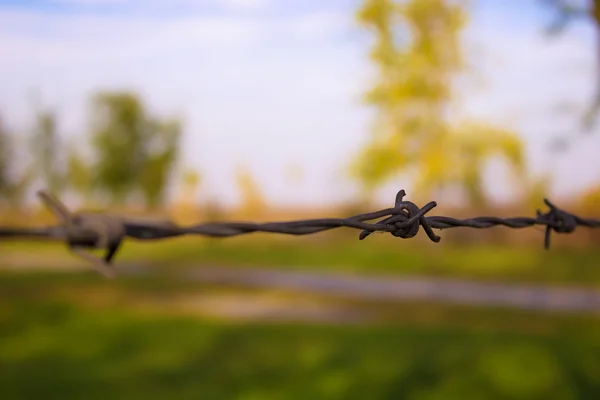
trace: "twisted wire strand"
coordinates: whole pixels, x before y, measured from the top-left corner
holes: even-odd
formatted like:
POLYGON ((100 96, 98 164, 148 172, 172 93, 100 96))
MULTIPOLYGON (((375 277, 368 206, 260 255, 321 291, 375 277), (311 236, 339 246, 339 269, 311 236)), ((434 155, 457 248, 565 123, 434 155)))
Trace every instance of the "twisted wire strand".
POLYGON ((562 210, 545 198, 544 202, 551 209, 545 213, 538 211, 536 217, 525 217, 503 218, 488 216, 460 219, 443 216, 425 216, 438 204, 433 201, 420 208, 415 203, 403 200, 406 194, 404 190, 399 190, 393 207, 345 218, 330 218, 261 223, 243 222, 228 222, 206 223, 188 226, 180 226, 171 221, 143 221, 100 213, 71 213, 59 199, 44 191, 38 192, 38 196, 62 224, 49 227, 27 228, 0 227, 0 239, 43 239, 63 241, 79 256, 93 263, 95 268, 108 277, 114 276, 114 271, 108 267, 124 238, 131 238, 141 240, 157 240, 186 235, 195 235, 224 238, 259 232, 292 235, 304 235, 313 234, 343 227, 361 230, 359 237, 361 241, 374 232, 389 233, 396 237, 407 239, 416 236, 421 227, 432 242, 439 242, 441 238, 434 233, 434 229, 440 230, 461 227, 483 229, 500 226, 516 229, 537 226, 544 226, 546 230, 544 244, 546 249, 549 249, 551 232, 564 233, 572 233, 577 227, 600 228, 600 220, 583 218, 562 210), (82 252, 83 248, 106 249, 106 254, 102 259, 82 252), (374 223, 366 222, 376 219, 381 219, 374 223))

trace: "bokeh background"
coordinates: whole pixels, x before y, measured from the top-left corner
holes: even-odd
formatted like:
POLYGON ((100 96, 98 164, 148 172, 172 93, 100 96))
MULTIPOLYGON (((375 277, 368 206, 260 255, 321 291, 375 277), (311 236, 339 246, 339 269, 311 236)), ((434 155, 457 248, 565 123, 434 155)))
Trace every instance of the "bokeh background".
MULTIPOLYGON (((58 223, 34 194, 47 188, 73 209, 94 210, 145 218, 167 218, 184 225, 209 221, 271 221, 320 217, 343 217, 391 206, 399 189, 420 206, 434 199, 439 205, 430 215, 471 216, 534 216, 546 196, 571 213, 600 218, 600 135, 596 120, 599 95, 598 41, 600 1, 556 0, 211 0, 0 0, 0 226, 29 226, 58 223)), ((0 385, 3 399, 48 398, 297 399, 600 399, 600 301, 595 290, 600 283, 600 232, 582 228, 569 235, 555 235, 551 251, 543 250, 544 228, 497 229, 448 229, 437 245, 420 236, 407 241, 378 233, 359 243, 357 230, 345 229, 303 237, 256 234, 225 239, 187 237, 151 242, 127 242, 116 257, 117 280, 105 280, 59 243, 13 240, 0 241, 0 385)))

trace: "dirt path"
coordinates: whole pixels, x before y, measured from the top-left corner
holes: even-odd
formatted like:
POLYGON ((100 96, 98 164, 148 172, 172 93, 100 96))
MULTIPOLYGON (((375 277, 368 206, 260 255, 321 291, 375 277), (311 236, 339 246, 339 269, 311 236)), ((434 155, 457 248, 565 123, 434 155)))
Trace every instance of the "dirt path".
MULTIPOLYGON (((461 305, 484 306, 496 306, 539 311, 600 313, 600 291, 588 288, 547 286, 530 284, 489 283, 457 279, 442 279, 430 277, 372 276, 362 274, 338 273, 328 273, 313 271, 291 271, 284 268, 243 268, 209 267, 203 266, 185 269, 181 279, 217 284, 230 284, 258 288, 284 290, 295 292, 346 297, 361 300, 408 301, 425 301, 461 305)), ((119 275, 143 275, 152 273, 152 266, 148 265, 121 264, 118 268, 119 275)), ((2 263, 3 268, 17 270, 28 270, 27 265, 35 265, 37 269, 42 262, 34 263, 30 260, 11 263, 6 258, 2 263)), ((78 260, 60 263, 61 269, 67 271, 80 271, 84 268, 78 260)), ((57 269, 56 262, 52 262, 52 269, 57 269)))
MULTIPOLYGON (((548 287, 536 285, 522 284, 487 283, 454 279, 420 278, 413 278, 393 276, 387 277, 374 277, 336 273, 301 272, 270 269, 231 268, 215 267, 199 267, 186 271, 181 278, 201 282, 238 285, 269 289, 279 289, 337 296, 345 296, 358 299, 395 301, 410 300, 418 300, 467 305, 507 307, 534 310, 543 310, 559 312, 577 312, 600 313, 600 290, 577 288, 548 287)), ((124 274, 135 274, 141 272, 130 269, 124 274)))

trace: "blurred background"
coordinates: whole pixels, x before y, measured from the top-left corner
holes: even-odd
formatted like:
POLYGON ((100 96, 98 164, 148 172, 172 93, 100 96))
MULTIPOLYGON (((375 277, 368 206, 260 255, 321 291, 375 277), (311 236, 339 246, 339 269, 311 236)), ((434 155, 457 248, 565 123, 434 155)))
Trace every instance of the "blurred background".
MULTIPOLYGON (((599 48, 600 2, 595 0, 301 0, 0 0, 0 226, 38 226, 58 223, 34 196, 38 189, 48 189, 74 209, 173 220, 183 225, 211 221, 270 221, 324 217, 345 217, 391 206, 399 189, 420 206, 434 199, 439 205, 428 215, 471 216, 534 216, 546 197, 574 214, 600 218, 600 128, 596 122, 600 96, 599 48)), ((256 234, 225 239, 187 237, 151 242, 126 242, 116 259, 117 280, 105 280, 60 244, 17 240, 0 241, 0 379, 3 399, 47 398, 298 399, 600 399, 600 232, 582 228, 569 235, 554 235, 552 249, 543 251, 544 228, 497 229, 448 229, 436 245, 422 236, 407 241, 378 233, 359 243, 357 230, 344 229, 303 237, 256 234)))

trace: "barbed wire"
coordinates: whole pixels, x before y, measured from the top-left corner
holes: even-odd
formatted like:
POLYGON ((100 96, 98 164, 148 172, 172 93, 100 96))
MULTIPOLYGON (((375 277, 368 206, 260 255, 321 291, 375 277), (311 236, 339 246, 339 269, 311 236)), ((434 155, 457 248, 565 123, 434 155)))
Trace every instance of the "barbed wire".
POLYGON ((463 219, 441 216, 425 216, 438 204, 433 200, 420 209, 414 202, 403 200, 406 195, 405 190, 399 190, 393 207, 345 218, 312 219, 282 222, 253 223, 247 222, 227 222, 207 223, 184 227, 168 220, 156 221, 140 220, 122 216, 116 216, 105 213, 71 213, 59 199, 45 191, 36 192, 39 198, 62 224, 56 226, 31 228, 0 227, 0 239, 43 239, 64 241, 73 253, 88 261, 106 277, 114 277, 115 271, 110 264, 124 239, 129 238, 141 240, 156 240, 186 235, 197 235, 213 237, 230 237, 258 232, 294 235, 308 235, 342 227, 360 229, 359 240, 363 240, 374 232, 386 232, 403 239, 414 238, 422 227, 430 240, 437 243, 441 238, 434 233, 434 229, 440 230, 459 227, 466 227, 480 229, 501 226, 517 229, 536 226, 545 226, 544 248, 549 249, 551 232, 564 233, 571 233, 579 226, 594 228, 600 227, 600 220, 582 218, 560 209, 547 199, 543 200, 550 210, 544 214, 538 210, 535 218, 527 217, 503 218, 488 216, 463 219), (97 257, 84 249, 102 249, 106 251, 104 257, 97 257), (374 224, 365 221, 383 218, 374 224))

